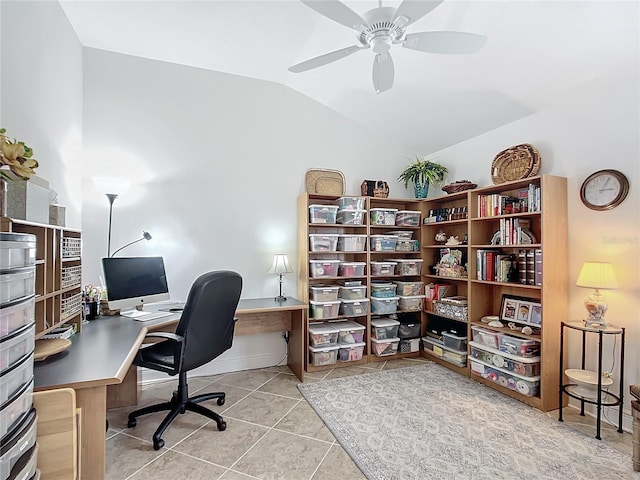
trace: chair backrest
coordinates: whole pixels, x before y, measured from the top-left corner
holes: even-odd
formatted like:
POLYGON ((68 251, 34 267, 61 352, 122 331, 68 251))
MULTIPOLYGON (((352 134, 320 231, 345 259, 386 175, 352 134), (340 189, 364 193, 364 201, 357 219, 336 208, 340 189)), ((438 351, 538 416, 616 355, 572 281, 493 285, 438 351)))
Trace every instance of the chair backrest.
POLYGON ((209 362, 227 350, 232 346, 235 322, 234 316, 239 300, 242 288, 242 278, 238 273, 230 271, 215 271, 204 274, 197 278, 191 288, 180 320, 176 328, 176 334, 184 337, 183 357, 181 371, 189 371, 209 362))

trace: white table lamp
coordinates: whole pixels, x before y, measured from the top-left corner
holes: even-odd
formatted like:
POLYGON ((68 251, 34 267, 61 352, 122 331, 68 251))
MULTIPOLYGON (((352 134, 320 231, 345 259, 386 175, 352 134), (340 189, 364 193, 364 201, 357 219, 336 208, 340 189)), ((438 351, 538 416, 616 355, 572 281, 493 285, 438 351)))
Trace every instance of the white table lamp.
POLYGON ((288 258, 286 254, 275 254, 274 257, 273 263, 268 273, 273 273, 279 275, 279 295, 274 299, 277 301, 285 301, 287 300, 286 296, 283 296, 282 293, 283 275, 286 273, 292 273, 293 271, 290 265, 288 258))
POLYGON ((601 289, 617 289, 618 285, 612 265, 605 262, 596 262, 586 261, 583 265, 576 283, 578 287, 592 288, 596 290, 583 302, 588 312, 588 317, 585 321, 586 326, 593 327, 606 327, 608 326, 604 319, 605 312, 607 311, 608 307, 604 297, 600 292, 601 289))

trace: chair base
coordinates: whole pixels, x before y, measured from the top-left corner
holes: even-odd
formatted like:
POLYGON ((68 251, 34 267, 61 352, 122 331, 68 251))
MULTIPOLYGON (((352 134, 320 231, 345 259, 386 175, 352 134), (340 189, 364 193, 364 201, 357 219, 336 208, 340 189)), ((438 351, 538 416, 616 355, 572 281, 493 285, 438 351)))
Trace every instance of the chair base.
POLYGON ((130 428, 137 426, 137 417, 151 413, 163 411, 169 411, 152 436, 154 450, 158 450, 164 446, 164 441, 161 437, 170 424, 180 414, 184 414, 187 410, 196 413, 215 421, 219 431, 224 431, 227 425, 223 418, 215 412, 199 404, 201 402, 214 399, 217 399, 217 405, 222 406, 225 402, 225 392, 219 392, 202 394, 189 398, 186 380, 186 373, 180 375, 179 379, 178 390, 174 391, 171 401, 148 406, 129 413, 127 426, 130 428))

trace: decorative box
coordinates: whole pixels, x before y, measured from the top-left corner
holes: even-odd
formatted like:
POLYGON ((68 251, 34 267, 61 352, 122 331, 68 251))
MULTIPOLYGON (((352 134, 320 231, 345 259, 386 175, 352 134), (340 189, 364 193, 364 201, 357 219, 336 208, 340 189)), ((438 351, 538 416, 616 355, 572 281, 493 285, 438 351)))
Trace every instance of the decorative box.
POLYGON ((59 205, 49 205, 49 225, 62 226, 62 227, 66 226, 66 207, 59 205))
POLYGON ((26 181, 18 179, 7 182, 7 215, 12 218, 17 219, 21 219, 43 224, 48 224, 49 220, 49 200, 50 192, 48 182, 33 175, 30 180, 26 181))
POLYGON ((466 322, 468 321, 468 306, 465 299, 464 301, 460 300, 459 302, 447 300, 446 297, 442 300, 433 300, 434 311, 438 314, 450 318, 466 322))

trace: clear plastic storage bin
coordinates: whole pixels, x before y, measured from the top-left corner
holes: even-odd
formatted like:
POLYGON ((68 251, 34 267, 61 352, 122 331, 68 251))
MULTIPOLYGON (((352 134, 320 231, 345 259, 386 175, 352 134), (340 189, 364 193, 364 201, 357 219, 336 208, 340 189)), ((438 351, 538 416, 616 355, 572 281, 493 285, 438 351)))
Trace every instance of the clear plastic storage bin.
POLYGON ((365 346, 364 341, 359 343, 352 344, 346 345, 339 345, 339 360, 342 362, 356 361, 362 359, 365 346))
POLYGON ((454 332, 443 331, 442 334, 443 338, 444 346, 460 351, 467 351, 467 335, 460 335, 454 332))
POLYGON ((6 270, 18 268, 34 266, 36 258, 36 236, 31 234, 11 233, 0 233, 0 270, 6 270))
POLYGON ((310 308, 311 318, 316 319, 321 319, 334 318, 338 316, 339 312, 340 301, 318 302, 312 300, 308 302, 310 303, 310 308))
POLYGON ((420 338, 411 338, 409 339, 400 339, 399 346, 399 353, 407 353, 418 352, 420 349, 420 338))
POLYGON ((346 197, 341 197, 336 200, 336 204, 337 204, 340 210, 365 210, 365 197, 348 197, 344 196, 346 197))
POLYGON ((339 234, 309 234, 310 251, 315 252, 319 252, 326 251, 335 252, 337 249, 339 234))
POLYGON ((395 270, 397 263, 394 261, 371 261, 371 276, 386 276, 395 274, 395 270))
POLYGON ((371 341, 371 348, 373 353, 378 357, 393 355, 397 353, 400 340, 399 338, 378 339, 372 338, 371 341))
POLYGON ((0 371, 4 371, 14 365, 26 355, 34 351, 35 339, 35 323, 32 323, 31 325, 20 330, 9 337, 6 337, 0 340, 0 371))
POLYGON ((423 337, 422 340, 424 349, 441 358, 449 362, 462 367, 466 366, 467 358, 467 353, 448 348, 441 344, 439 344, 429 337, 423 337))
POLYGON ((318 323, 310 323, 308 328, 309 334, 309 342, 311 346, 318 347, 330 345, 335 345, 338 341, 339 329, 334 324, 326 322, 320 322, 318 323))
POLYGON ((371 297, 371 312, 378 314, 393 314, 397 312, 398 301, 398 297, 381 298, 377 298, 371 297))
POLYGON ((339 267, 339 276, 345 277, 358 276, 364 276, 366 263, 364 262, 340 262, 339 267))
POLYGON ((420 337, 421 333, 421 322, 419 319, 415 320, 406 320, 402 319, 398 327, 398 331, 397 336, 401 339, 405 339, 416 338, 420 337))
POLYGON ((497 350, 490 347, 473 342, 470 342, 471 352, 472 357, 481 361, 488 365, 490 365, 505 369, 522 376, 529 377, 540 375, 540 357, 522 357, 508 354, 497 350))
POLYGON ((338 272, 339 260, 309 260, 310 268, 310 274, 312 278, 316 278, 333 277, 337 276, 338 272))
POLYGON ((338 210, 338 206, 332 205, 309 205, 309 215, 310 223, 335 224, 338 210))
POLYGON ((524 357, 531 357, 539 355, 540 351, 540 343, 534 340, 525 339, 505 334, 501 334, 499 341, 499 349, 501 352, 524 357))
POLYGON ((365 299, 367 292, 367 286, 363 285, 356 286, 340 286, 338 295, 340 299, 348 300, 352 300, 365 299))
POLYGON ((402 210, 397 212, 395 220, 395 224, 399 226, 411 226, 413 227, 420 226, 421 211, 402 210))
POLYGON ((337 224, 356 225, 363 225, 366 213, 366 210, 352 210, 342 209, 337 212, 337 224))
POLYGON ((28 385, 23 386, 14 396, 1 407, 0 412, 0 438, 4 437, 30 410, 32 408, 33 396, 33 380, 31 380, 28 385))
POLYGON ((380 317, 382 318, 371 318, 371 337, 380 340, 398 337, 398 331, 400 323, 399 321, 393 319, 380 317))
POLYGON ((336 286, 311 286, 310 288, 311 296, 311 300, 319 302, 329 302, 338 300, 338 295, 340 287, 336 286))
POLYGON ((309 346, 310 358, 308 362, 315 366, 323 366, 333 364, 335 364, 337 360, 337 355, 340 347, 337 345, 329 345, 331 346, 315 347, 309 346))
POLYGON ((3 306, 0 310, 0 337, 4 337, 33 322, 34 322, 35 306, 35 297, 31 297, 26 300, 20 301, 9 306, 3 306))
POLYGON ((396 245, 395 251, 400 252, 419 252, 419 240, 405 239, 398 238, 396 245))
POLYGON ((366 235, 362 235, 340 234, 338 237, 338 251, 353 252, 361 252, 365 251, 366 245, 366 235))
POLYGON ((28 296, 35 294, 35 267, 27 267, 16 271, 4 272, 0 275, 0 304, 2 305, 16 301, 28 296))
POLYGON ((399 240, 411 240, 413 237, 413 232, 410 230, 400 230, 398 231, 392 231, 388 233, 391 235, 395 235, 397 236, 399 240))
POLYGON ((370 221, 371 225, 389 225, 387 226, 396 225, 395 220, 396 214, 398 210, 396 209, 374 208, 370 208, 370 221))
POLYGON ((397 286, 396 294, 403 296, 409 296, 424 295, 424 283, 420 281, 416 282, 396 281, 392 282, 397 286))
POLYGON ((415 296, 399 296, 399 302, 398 307, 400 311, 421 311, 423 306, 425 295, 417 295, 415 296))
POLYGON ((398 238, 397 236, 389 235, 370 235, 370 247, 371 251, 395 251, 398 238))
POLYGON ((497 332, 489 330, 483 328, 478 326, 473 325, 471 326, 472 332, 472 341, 497 349, 499 348, 500 338, 501 334, 497 332))
MULTIPOLYGON (((397 275, 407 275, 412 276, 421 274, 423 259, 393 259, 394 262, 396 262, 395 273, 397 275)), ((387 260, 391 262, 391 259, 387 260)))
POLYGON ((332 322, 331 325, 339 330, 338 337, 338 344, 350 344, 359 343, 364 341, 364 335, 366 327, 354 321, 346 321, 332 322))
POLYGON ((471 372, 484 378, 515 391, 525 396, 539 396, 540 376, 530 377, 526 377, 518 375, 505 369, 485 364, 477 359, 471 360, 471 372))
POLYGON ((396 296, 396 291, 397 287, 394 283, 388 282, 372 282, 371 287, 371 296, 377 298, 388 298, 396 296))
POLYGON ((369 299, 349 300, 343 300, 340 306, 340 311, 341 315, 348 316, 361 316, 366 315, 369 311, 369 299))

